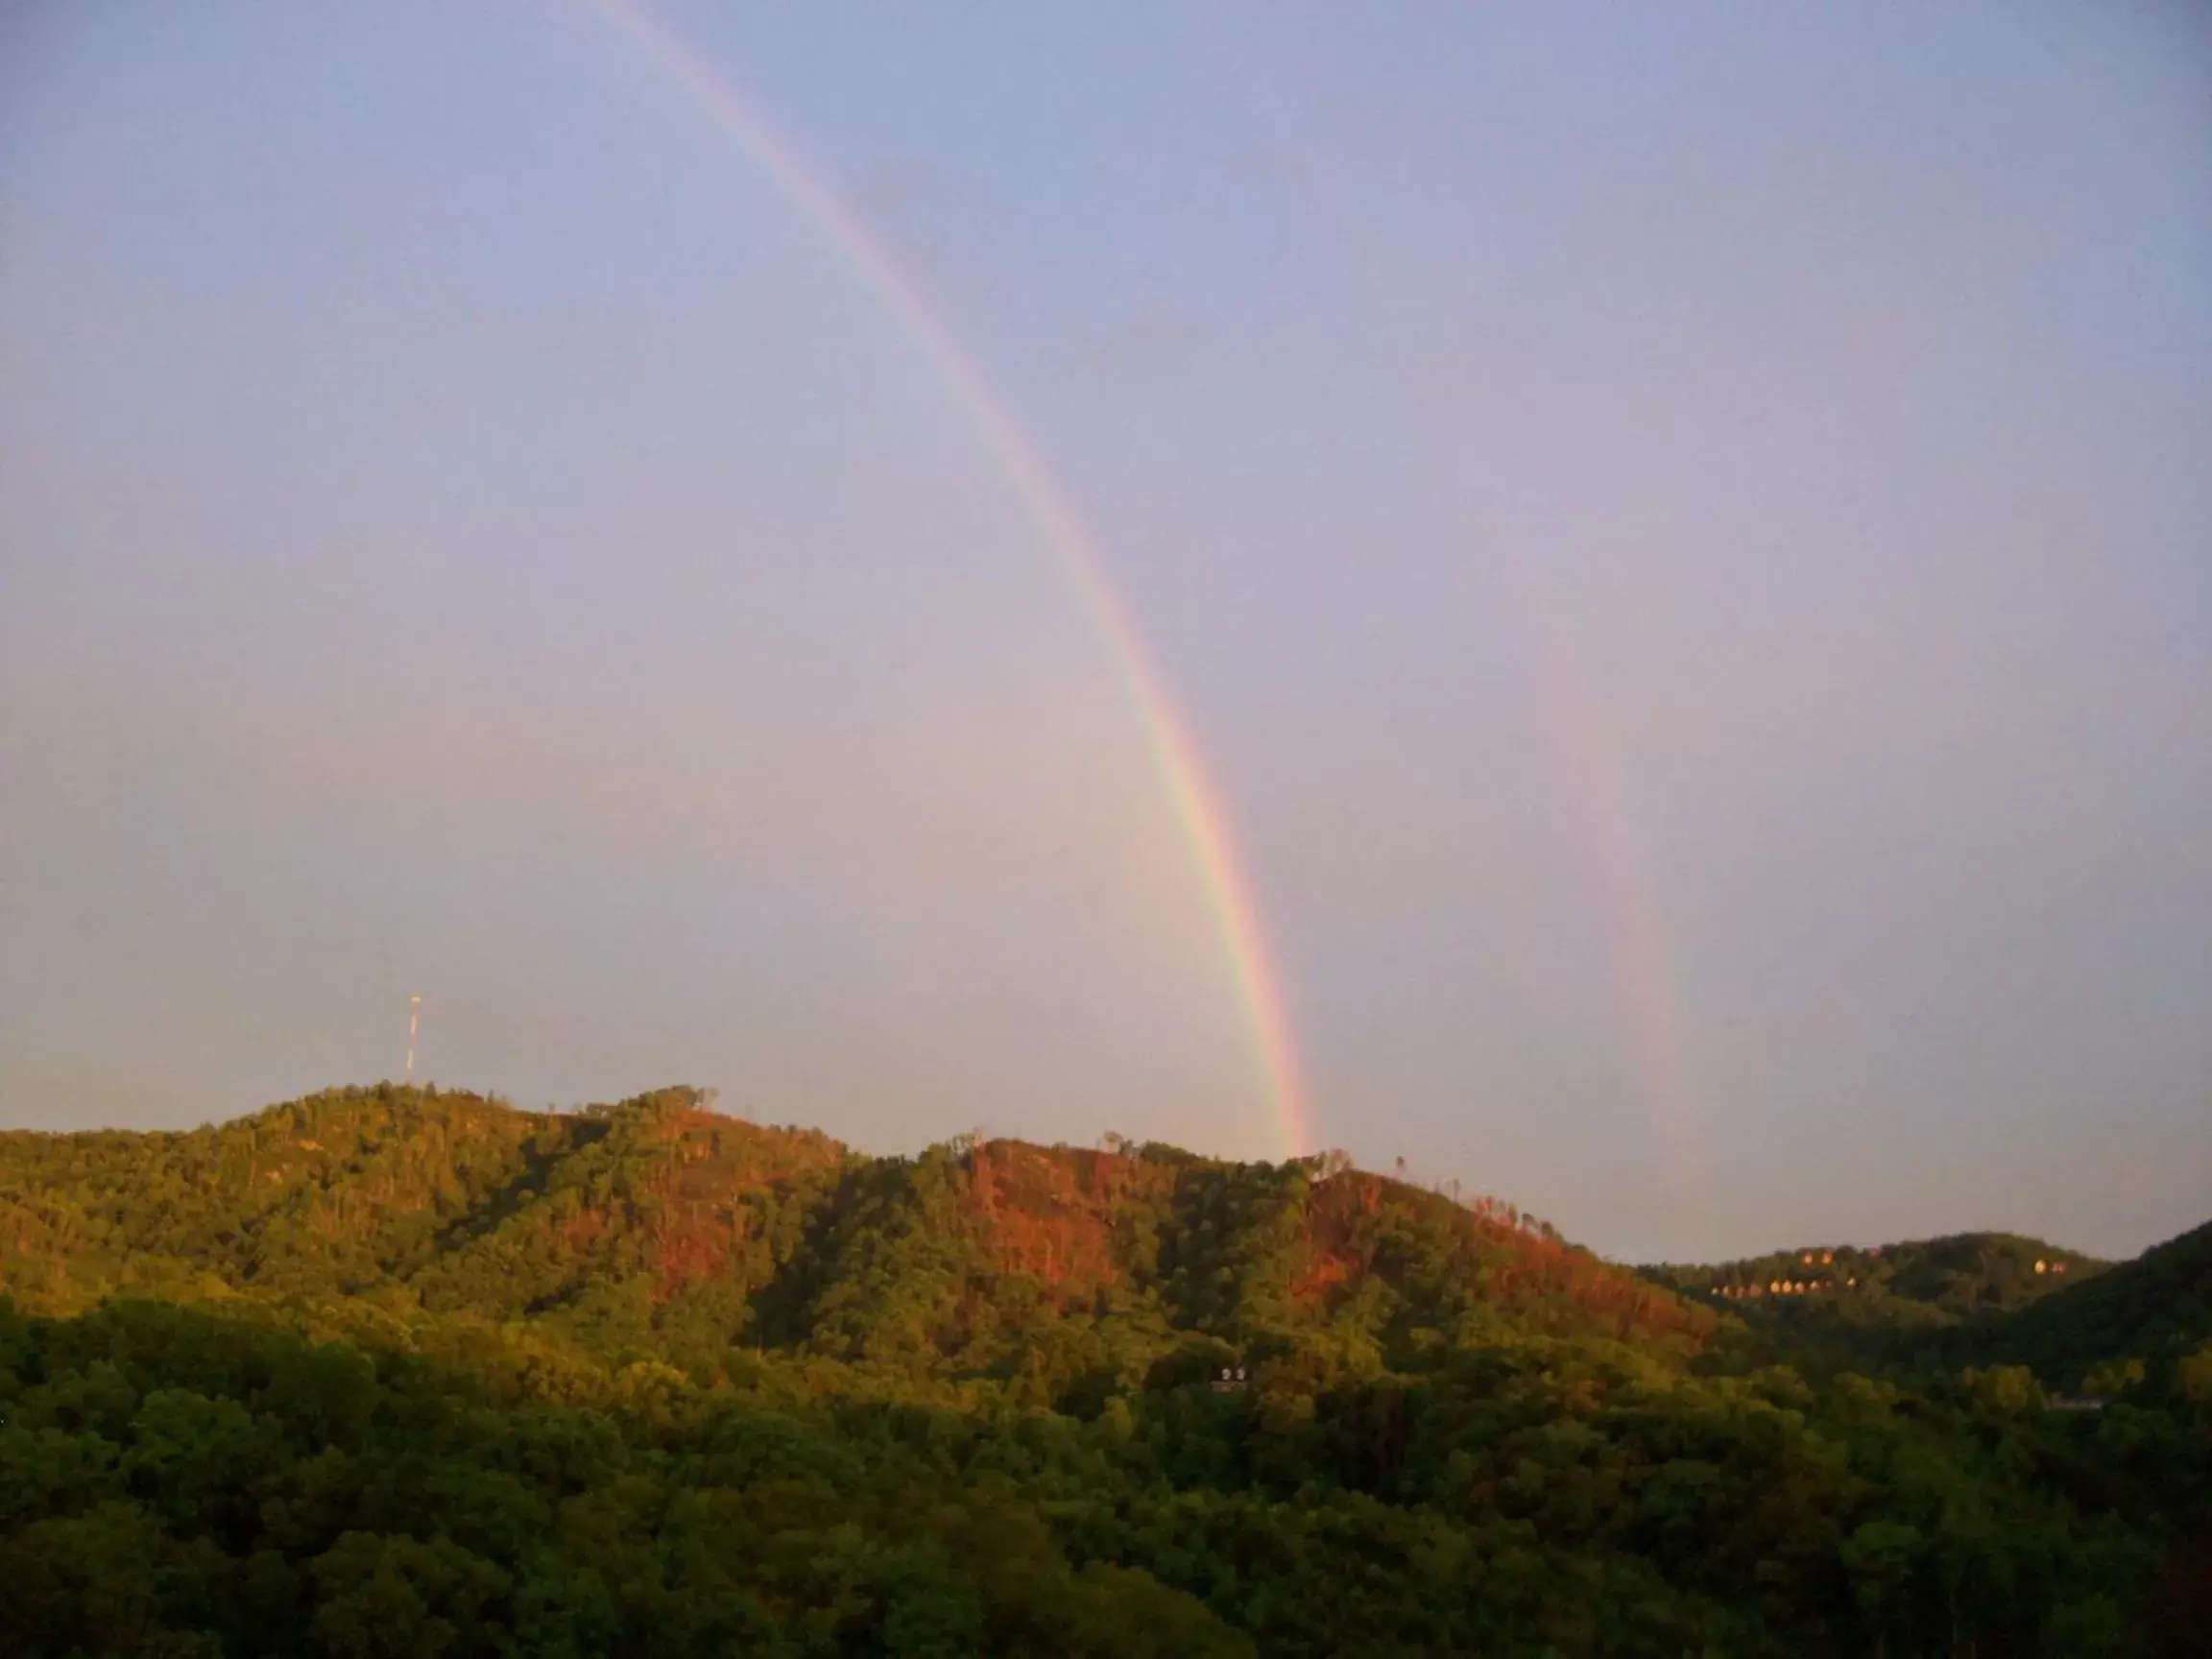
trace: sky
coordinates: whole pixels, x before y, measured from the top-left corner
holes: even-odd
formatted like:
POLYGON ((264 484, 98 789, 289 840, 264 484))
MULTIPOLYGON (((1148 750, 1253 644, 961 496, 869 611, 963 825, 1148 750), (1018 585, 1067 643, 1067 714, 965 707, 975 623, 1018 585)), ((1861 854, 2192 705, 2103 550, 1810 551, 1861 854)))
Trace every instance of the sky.
POLYGON ((424 998, 418 1076, 542 1108, 694 1082, 730 1109, 900 1152, 968 1130, 1087 1145, 1107 1129, 1239 1158, 1322 1150, 1503 1196, 1618 1259, 1688 1259, 1997 1227, 2127 1255, 2212 1214, 2212 23, 2185 5, 1668 6, 1018 5, 60 5, 0 10, 0 1125, 180 1127, 403 1070, 409 996, 424 998))

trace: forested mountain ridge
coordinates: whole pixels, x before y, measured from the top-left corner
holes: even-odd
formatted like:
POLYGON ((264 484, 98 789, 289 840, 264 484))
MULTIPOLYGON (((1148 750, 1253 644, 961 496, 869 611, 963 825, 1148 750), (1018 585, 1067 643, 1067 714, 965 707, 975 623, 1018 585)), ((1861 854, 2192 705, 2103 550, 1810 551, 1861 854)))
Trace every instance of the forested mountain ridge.
POLYGON ((1200 1336, 1238 1346, 1306 1338, 1358 1363, 1450 1339, 1465 1323, 1503 1319, 1529 1332, 1634 1337, 1689 1352, 1715 1324, 1714 1314, 1566 1244, 1551 1231, 1488 1200, 1469 1205, 1320 1158, 1280 1166, 1229 1164, 1157 1145, 1096 1150, 967 1139, 910 1158, 866 1159, 815 1131, 766 1127, 710 1112, 696 1090, 673 1088, 573 1114, 531 1114, 478 1095, 380 1087, 328 1092, 193 1133, 0 1134, 0 1273, 23 1306, 64 1311, 113 1292, 372 1298, 385 1307, 541 1323, 591 1348, 709 1365, 732 1344, 962 1370, 1038 1363, 1039 1349, 1064 1347, 1070 1314, 1126 1363, 1200 1336))
POLYGON ((1987 1355, 2030 1365, 2041 1375, 2123 1392, 2168 1376, 2212 1396, 2212 1222, 2208 1222, 1976 1334, 1987 1355))
MULTIPOLYGON (((571 1114, 529 1114, 486 1097, 387 1087, 333 1091, 190 1134, 0 1134, 0 1652, 42 1654, 1296 1654, 1474 1652, 1511 1655, 2178 1655, 2202 1633, 2212 1519, 2212 1366, 2172 1341, 2099 1412, 2056 1409, 2030 1370, 2002 1364, 1791 1368, 1727 1298, 1694 1298, 1602 1262, 1495 1201, 1465 1202, 1322 1159, 1239 1166, 1157 1145, 1073 1149, 967 1138, 911 1158, 868 1159, 822 1135, 722 1118, 687 1089, 571 1114)), ((2033 1315, 2116 1284, 2138 1313, 2198 1262, 2197 1245, 2044 1298, 2033 1315)), ((1982 1249, 1938 1240, 1925 1265, 1956 1293, 1982 1249)))
POLYGON ((2122 1395, 2163 1378, 2163 1386, 2177 1386, 2186 1367, 2212 1388, 2212 1223, 2206 1223, 2128 1262, 2112 1264, 2030 1237, 1979 1232, 1874 1247, 1811 1246, 1710 1266, 1671 1264, 1642 1269, 1652 1280, 1743 1317, 1758 1352, 1775 1357, 1909 1373, 1991 1362, 2027 1365, 2051 1386, 2104 1397, 2122 1395))
POLYGON ((1645 1269, 1649 1276, 1689 1296, 1779 1311, 1786 1307, 1858 1305, 1887 1318, 1946 1325, 1986 1313, 2010 1311, 2094 1275, 2108 1264, 2084 1254, 2016 1234, 1978 1232, 1872 1246, 1829 1245, 1803 1246, 1715 1264, 1664 1264, 1645 1269))
POLYGON ((1641 1269, 1650 1281, 1742 1318, 1753 1337, 1781 1357, 1879 1366, 1981 1352, 1970 1334, 1989 1331, 2008 1315, 2094 1278, 2107 1264, 2080 1252, 2012 1233, 1977 1232, 1871 1246, 1808 1245, 1714 1264, 1661 1264, 1641 1269))

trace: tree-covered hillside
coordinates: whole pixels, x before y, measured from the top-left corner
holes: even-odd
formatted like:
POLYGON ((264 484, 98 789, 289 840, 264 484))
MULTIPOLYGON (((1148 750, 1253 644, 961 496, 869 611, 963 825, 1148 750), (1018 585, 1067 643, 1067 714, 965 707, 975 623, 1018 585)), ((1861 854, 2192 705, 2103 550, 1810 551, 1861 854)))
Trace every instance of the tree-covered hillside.
POLYGON ((1643 1269, 1647 1278, 1694 1300, 1735 1313, 1765 1353, 1828 1362, 1885 1365, 1969 1352, 1961 1335, 2096 1276, 2106 1264, 2078 1252, 2019 1235, 1983 1232, 1872 1246, 1809 1245, 1716 1264, 1669 1264, 1643 1269))
POLYGON ((2212 1222, 2148 1250, 2144 1255, 1991 1327, 1982 1337, 1992 1356, 2033 1366, 2040 1374, 2095 1388, 2124 1390, 2143 1385, 2181 1387, 2212 1398, 2212 1222))
POLYGON ((1100 1373, 1128 1377, 1174 1353, 1309 1351, 1312 1363, 1372 1369, 1503 1320, 1531 1333, 1633 1338, 1677 1355, 1693 1352, 1717 1318, 1486 1199, 1466 1204, 1320 1158, 1278 1166, 1229 1164, 1157 1145, 1100 1150, 967 1141, 908 1158, 864 1159, 816 1132, 764 1127, 710 1112, 695 1090, 671 1089, 575 1114, 532 1114, 473 1095, 383 1088, 328 1092, 218 1127, 179 1134, 0 1135, 0 1267, 20 1306, 63 1312, 119 1291, 188 1300, 229 1297, 360 1298, 391 1313, 527 1321, 595 1355, 649 1355, 710 1375, 733 1346, 889 1365, 917 1374, 1017 1373, 1050 1391, 1100 1373))
POLYGON ((1747 1313, 1785 1316, 1825 1310, 1872 1323, 1947 1325, 1988 1314, 2010 1311, 2094 1275, 2106 1264, 2091 1257, 2020 1235, 1984 1232, 1866 1247, 1840 1245, 1805 1246, 1712 1265, 1665 1265, 1647 1270, 1651 1277, 1688 1295, 1726 1304, 1747 1313))
MULTIPOLYGON (((1076 1654, 2164 1655, 2197 1650, 2212 1476, 2212 1400, 2178 1368, 2094 1411, 2055 1409, 2034 1372, 2002 1364, 1867 1374, 1771 1363, 1733 1298, 1686 1295, 1606 1264, 1495 1201, 1463 1202, 1322 1160, 1238 1166, 1159 1146, 1086 1149, 966 1141, 905 1159, 866 1159, 821 1136, 720 1118, 685 1089, 577 1114, 533 1115, 477 1096, 387 1088, 332 1092, 190 1135, 0 1135, 0 1648, 19 1654, 1076 1654)), ((1980 1306, 1974 1256, 1929 1248, 1898 1295, 1980 1306)), ((2030 1311, 2128 1281, 2120 1268, 2030 1311)), ((2162 1266, 2128 1300, 2165 1295, 2162 1266)))

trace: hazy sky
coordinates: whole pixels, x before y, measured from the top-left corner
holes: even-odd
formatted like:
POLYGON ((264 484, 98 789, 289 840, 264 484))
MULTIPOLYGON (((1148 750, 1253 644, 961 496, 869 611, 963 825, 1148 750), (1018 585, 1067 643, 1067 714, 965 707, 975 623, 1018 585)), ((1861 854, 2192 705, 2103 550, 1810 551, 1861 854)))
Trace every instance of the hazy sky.
MULTIPOLYGON (((1973 7, 661 7, 659 20, 777 127, 982 368, 1093 533, 1233 816, 1308 1075, 1317 1142, 1518 1200, 1610 1255, 1676 1257, 2001 1226, 2125 1253, 2212 1214, 2212 23, 2190 6, 1973 7)), ((871 276, 771 168, 589 5, 64 6, 0 12, 0 1123, 182 1125, 400 1070, 409 993, 425 998, 421 1073, 541 1106, 685 1081, 884 1152, 970 1129, 1087 1143, 1108 1127, 1231 1155, 1272 1155, 1276 1131, 1216 924, 1116 662, 1005 469, 871 276)))

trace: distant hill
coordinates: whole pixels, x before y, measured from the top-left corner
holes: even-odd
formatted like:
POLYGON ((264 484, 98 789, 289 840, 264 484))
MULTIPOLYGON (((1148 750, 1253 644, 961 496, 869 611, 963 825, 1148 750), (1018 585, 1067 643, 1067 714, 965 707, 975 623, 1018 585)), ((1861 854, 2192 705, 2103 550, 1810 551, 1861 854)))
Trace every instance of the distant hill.
MULTIPOLYGON (((1987 1329, 1982 1345, 1992 1357, 2031 1365, 2040 1375, 2073 1383, 2116 1361, 2137 1360, 2157 1371, 2212 1342, 2212 1222, 2208 1222, 2058 1294, 2040 1300, 1987 1329)), ((2212 1384, 2212 1364, 2204 1381, 2212 1384)))
POLYGON ((2105 1270, 2106 1262, 2042 1240, 2012 1234, 1981 1232, 1873 1246, 1810 1245, 1712 1265, 1661 1265, 1644 1269, 1647 1276, 1682 1294, 1737 1311, 1753 1323, 1810 1335, 1825 1328, 1925 1330, 1948 1327, 2023 1308, 2105 1270))
MULTIPOLYGON (((1682 1295, 1742 1315, 1745 1332, 1776 1358, 1926 1375, 1994 1363, 2026 1364, 2053 1387, 2103 1391, 2161 1375, 2212 1341, 2212 1222, 2117 1265, 2035 1238, 2011 1234, 1975 1233, 1872 1247, 1811 1246, 1710 1266, 1670 1264, 1643 1269, 1647 1276, 1682 1295)), ((2207 1385, 2212 1385, 2212 1359, 2199 1358, 2207 1385)))
POLYGON ((1490 1324, 1532 1334, 1622 1337, 1688 1350, 1715 1327, 1716 1316, 1484 1199, 1471 1205, 1320 1158, 1280 1165, 1228 1163, 1156 1145, 1107 1150, 967 1140, 910 1158, 867 1159, 816 1131, 769 1127, 711 1113, 697 1091, 677 1087, 573 1114, 533 1114, 480 1095, 386 1086, 330 1091, 193 1133, 0 1134, 0 1281, 24 1307, 66 1311, 119 1291, 193 1301, 243 1296, 363 1300, 385 1310, 527 1321, 598 1353, 633 1352, 707 1366, 734 1345, 968 1372, 1027 1366, 1048 1389, 1190 1353, 1191 1363, 1302 1343, 1353 1367, 1380 1365, 1490 1324))

